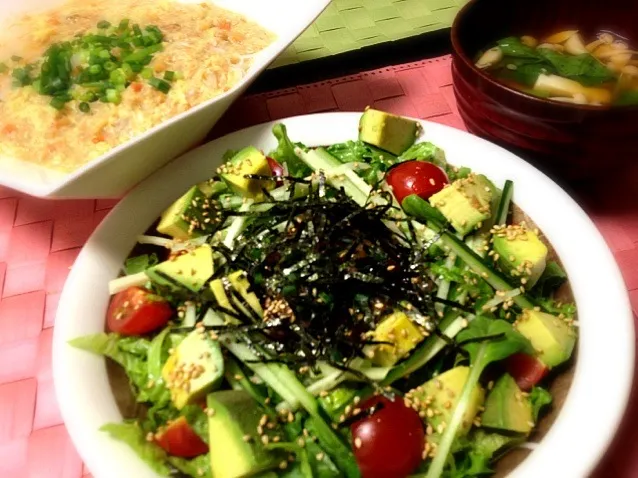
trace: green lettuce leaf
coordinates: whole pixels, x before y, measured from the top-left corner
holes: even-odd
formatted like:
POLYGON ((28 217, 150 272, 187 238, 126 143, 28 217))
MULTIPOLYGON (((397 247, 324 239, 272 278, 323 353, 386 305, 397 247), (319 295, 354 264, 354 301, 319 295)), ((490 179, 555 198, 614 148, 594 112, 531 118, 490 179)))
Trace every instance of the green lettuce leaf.
POLYGON ((124 337, 114 334, 99 333, 74 339, 69 342, 72 346, 97 354, 103 355, 112 359, 124 368, 132 383, 138 388, 143 388, 147 386, 148 382, 147 356, 150 345, 150 341, 144 338, 132 337, 124 337))
POLYGON ((135 453, 156 472, 161 475, 166 476, 170 474, 171 470, 167 464, 167 456, 164 450, 155 444, 146 440, 146 434, 140 427, 133 423, 110 423, 101 427, 100 430, 106 432, 112 437, 125 443, 132 448, 135 453))
POLYGON ((359 140, 353 141, 351 140, 346 142, 330 145, 325 149, 329 152, 342 163, 358 162, 373 163, 380 162, 390 166, 396 161, 396 157, 390 153, 380 150, 359 140))
POLYGON ((369 168, 356 171, 368 184, 374 185, 379 182, 380 174, 387 171, 398 159, 390 153, 378 149, 372 146, 357 140, 330 145, 325 149, 342 163, 348 163, 355 162, 369 164, 369 168))
POLYGON ((497 433, 487 432, 478 428, 471 434, 471 446, 474 451, 482 455, 492 458, 505 448, 515 443, 523 442, 526 438, 515 436, 508 436, 497 433))
POLYGON ((567 317, 574 317, 577 311, 575 303, 563 303, 551 298, 541 297, 536 297, 535 301, 543 310, 551 314, 558 315, 562 314, 567 317))
POLYGON ((453 456, 452 466, 445 470, 442 476, 449 478, 460 478, 478 476, 484 476, 493 473, 492 464, 497 458, 514 445, 524 441, 524 437, 508 436, 477 429, 464 439, 458 439, 459 447, 453 456))
POLYGON ((485 280, 480 276, 472 271, 456 266, 449 267, 445 265, 445 260, 441 260, 431 265, 431 270, 435 277, 439 277, 456 284, 455 290, 456 296, 462 293, 467 293, 471 298, 477 302, 477 310, 481 310, 479 306, 483 303, 492 298, 494 293, 493 290, 485 280))
POLYGON ((528 339, 514 329, 510 323, 499 319, 494 320, 479 315, 471 322, 469 326, 457 335, 457 343, 469 353, 471 363, 475 366, 479 364, 483 367, 490 363, 502 360, 517 352, 524 352, 531 355, 535 353, 528 339))
POLYGON ((171 402, 170 393, 159 376, 161 369, 160 363, 164 363, 168 355, 168 346, 170 342, 165 340, 166 335, 159 334, 153 341, 138 337, 123 337, 116 334, 101 333, 74 339, 69 343, 73 346, 90 352, 108 357, 123 367, 130 381, 134 393, 138 402, 148 402, 153 403, 147 413, 147 418, 141 425, 145 431, 155 430, 159 426, 175 416, 176 412, 171 402), (153 366, 149 369, 149 355, 153 360, 153 366), (159 358, 154 358, 157 354, 159 358))
POLYGON ((444 151, 432 143, 430 142, 420 142, 413 145, 400 155, 397 159, 400 162, 412 160, 417 160, 431 162, 444 169, 447 169, 447 160, 446 162, 444 151))
POLYGON ((308 453, 307 449, 295 443, 272 443, 266 446, 271 450, 277 450, 286 452, 290 454, 294 454, 296 458, 295 466, 291 468, 288 472, 284 472, 282 475, 288 478, 298 477, 303 478, 313 478, 313 471, 310 465, 308 453))
POLYGON ((210 466, 210 457, 208 453, 191 459, 187 459, 179 457, 169 456, 167 458, 168 462, 176 469, 180 471, 180 472, 193 478, 212 478, 212 474, 210 466))
POLYGON ((187 421, 193 430, 205 443, 209 444, 208 417, 201 406, 195 405, 186 405, 181 411, 181 415, 185 417, 187 421))
POLYGON ((304 177, 310 174, 311 172, 307 165, 295 155, 295 146, 303 147, 303 145, 293 143, 288 136, 286 127, 283 123, 279 123, 274 126, 272 131, 278 142, 278 147, 267 155, 284 165, 283 164, 287 166, 289 174, 294 177, 304 177))
POLYGON ((130 258, 125 261, 124 269, 126 274, 130 275, 142 272, 155 265, 160 261, 155 253, 149 255, 147 254, 142 255, 130 258))
POLYGON ((530 402, 532 406, 532 412, 534 421, 536 422, 543 408, 551 404, 553 400, 551 393, 545 389, 541 387, 534 387, 531 391, 529 397, 530 402))
POLYGON ((531 291, 531 294, 537 297, 548 297, 567 280, 567 275, 556 261, 550 261, 547 265, 541 276, 531 291))

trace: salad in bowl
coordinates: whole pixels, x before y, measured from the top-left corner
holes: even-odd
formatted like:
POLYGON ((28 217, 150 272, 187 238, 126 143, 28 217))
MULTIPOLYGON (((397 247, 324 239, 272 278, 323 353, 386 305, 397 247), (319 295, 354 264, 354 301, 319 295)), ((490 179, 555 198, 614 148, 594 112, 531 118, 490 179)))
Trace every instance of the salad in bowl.
POLYGON ((524 449, 552 408, 554 384, 569 380, 579 325, 567 277, 552 247, 527 215, 512 203, 514 182, 496 183, 464 166, 448 164, 443 150, 420 138, 420 122, 368 108, 360 118, 357 140, 311 148, 290 139, 283 123, 273 127, 279 145, 270 152, 249 145, 226 153, 222 164, 211 179, 191 186, 142 236, 122 267, 122 275, 109 283, 110 300, 105 332, 72 339, 72 346, 109 357, 110 378, 125 420, 104 425, 101 430, 129 445, 158 475, 225 478, 254 477, 344 477, 383 478, 476 476, 494 473, 501 457, 524 449))

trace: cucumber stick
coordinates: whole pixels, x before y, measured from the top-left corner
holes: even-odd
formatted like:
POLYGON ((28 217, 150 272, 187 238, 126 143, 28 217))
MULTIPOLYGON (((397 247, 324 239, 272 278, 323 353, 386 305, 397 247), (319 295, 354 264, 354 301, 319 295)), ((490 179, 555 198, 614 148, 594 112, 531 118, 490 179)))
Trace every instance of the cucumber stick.
POLYGON ((506 223, 511 201, 513 196, 513 182, 510 180, 506 180, 503 189, 495 217, 495 225, 503 225, 506 223))

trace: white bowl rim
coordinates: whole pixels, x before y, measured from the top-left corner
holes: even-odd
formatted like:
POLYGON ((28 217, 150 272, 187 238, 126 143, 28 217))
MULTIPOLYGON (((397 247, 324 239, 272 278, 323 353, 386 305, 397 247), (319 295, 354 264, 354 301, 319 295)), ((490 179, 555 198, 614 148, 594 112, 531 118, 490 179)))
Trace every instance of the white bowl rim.
MULTIPOLYGON (((544 232, 557 251, 568 273, 579 310, 580 332, 574 378, 563 408, 544 439, 510 476, 518 478, 535 478, 539 476, 588 476, 602 457, 617 430, 627 405, 633 380, 635 345, 633 317, 625 284, 612 254, 594 224, 572 198, 549 178, 526 162, 500 147, 462 131, 435 123, 421 121, 427 139, 444 148, 451 163, 468 166, 495 179, 512 178, 515 183, 515 199, 544 232), (463 151, 464 158, 453 157, 463 151)), ((83 385, 96 377, 80 374, 80 362, 89 363, 91 373, 100 375, 99 386, 104 387, 104 360, 73 349, 66 342, 78 335, 84 316, 73 316, 78 296, 93 294, 87 273, 106 264, 112 267, 113 259, 108 257, 109 245, 122 239, 112 235, 112 227, 148 202, 148 194, 165 197, 167 188, 175 190, 158 211, 180 192, 205 177, 194 177, 189 168, 203 161, 206 152, 224 149, 231 144, 242 145, 252 144, 265 149, 275 144, 269 135, 275 121, 241 130, 207 144, 172 162, 141 183, 114 208, 86 244, 72 269, 60 300, 53 339, 53 372, 57 397, 67 429, 80 454, 96 477, 109 477, 107 461, 99 456, 110 453, 133 460, 120 443, 106 439, 96 429, 88 428, 85 418, 97 419, 91 413, 91 395, 97 392, 83 385)), ((360 113, 324 113, 283 119, 294 140, 314 145, 354 138, 360 113)), ((130 463, 131 470, 144 471, 137 463, 130 463)), ((134 237, 123 240, 127 245, 134 243, 134 237)), ((148 217, 142 231, 155 217, 148 217)))

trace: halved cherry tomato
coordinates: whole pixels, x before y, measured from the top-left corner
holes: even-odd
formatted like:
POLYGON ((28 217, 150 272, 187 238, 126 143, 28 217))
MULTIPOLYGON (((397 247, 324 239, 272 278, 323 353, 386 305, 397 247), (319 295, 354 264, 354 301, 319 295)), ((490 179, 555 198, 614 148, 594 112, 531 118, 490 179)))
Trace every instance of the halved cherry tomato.
POLYGON ((390 168, 386 176, 386 181, 390 185, 395 196, 399 203, 406 197, 412 194, 416 194, 422 198, 427 200, 429 197, 438 192, 449 182, 447 175, 441 168, 431 163, 423 161, 414 160, 401 163, 390 168))
POLYGON ((353 423, 351 427, 353 442, 353 451, 363 478, 404 478, 410 475, 419 466, 425 443, 425 434, 423 424, 417 412, 405 406, 402 398, 397 397, 392 400, 383 396, 374 396, 359 406, 363 411, 363 418, 353 423), (370 414, 365 412, 378 408, 370 414))
POLYGON ((155 436, 155 442, 170 455, 188 458, 192 458, 207 453, 209 449, 208 445, 197 435, 184 417, 181 417, 171 422, 163 429, 158 432, 155 436))
POLYGON ((131 287, 113 296, 107 314, 107 325, 109 330, 124 335, 143 335, 164 326, 175 313, 169 303, 162 298, 141 287, 131 287))
POLYGON ((505 360, 505 366, 506 370, 515 380, 519 388, 524 391, 529 391, 541 380, 545 377, 549 370, 544 363, 537 358, 524 353, 517 353, 512 355, 505 360))
POLYGON ((284 169, 282 165, 276 160, 270 157, 266 157, 267 161, 272 172, 273 176, 283 176, 284 174, 284 169))

